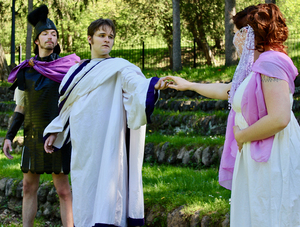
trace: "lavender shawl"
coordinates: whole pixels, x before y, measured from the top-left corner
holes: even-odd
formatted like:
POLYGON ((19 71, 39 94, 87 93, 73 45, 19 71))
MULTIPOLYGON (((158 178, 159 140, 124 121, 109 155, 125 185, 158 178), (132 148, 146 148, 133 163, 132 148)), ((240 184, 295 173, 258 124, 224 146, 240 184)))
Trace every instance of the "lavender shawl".
POLYGON ((37 71, 46 77, 56 82, 60 83, 65 75, 68 71, 70 67, 74 65, 76 62, 74 61, 80 61, 80 59, 76 54, 72 54, 61 58, 59 58, 53 61, 49 62, 40 61, 36 60, 37 56, 34 57, 29 60, 26 60, 21 63, 12 70, 8 78, 8 82, 13 83, 15 80, 20 69, 22 69, 26 67, 32 67, 37 71))
MULTIPOLYGON (((267 110, 261 85, 261 74, 283 80, 287 82, 292 93, 294 93, 295 88, 294 83, 295 78, 298 74, 298 70, 294 65, 291 59, 284 53, 273 51, 267 51, 262 53, 253 65, 252 70, 254 72, 243 94, 241 106, 242 114, 249 126, 253 124, 267 114, 267 110)), ((238 149, 237 143, 234 137, 233 128, 235 124, 235 113, 233 109, 231 109, 228 118, 224 147, 219 172, 219 181, 220 185, 228 189, 231 189, 232 183, 232 178, 234 169, 235 159, 238 149)), ((266 139, 257 141, 252 141, 250 145, 251 155, 252 159, 258 162, 267 162, 271 153, 274 136, 273 136, 266 139)))

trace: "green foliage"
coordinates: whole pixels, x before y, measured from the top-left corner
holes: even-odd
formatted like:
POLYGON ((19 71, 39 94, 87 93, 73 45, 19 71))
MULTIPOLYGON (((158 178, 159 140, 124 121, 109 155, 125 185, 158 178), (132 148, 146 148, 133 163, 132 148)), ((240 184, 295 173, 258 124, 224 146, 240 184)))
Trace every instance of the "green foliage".
POLYGON ((224 22, 225 0, 213 0, 209 1, 203 0, 197 0, 195 1, 191 0, 181 1, 181 6, 182 16, 189 31, 195 38, 200 38, 203 42, 205 38, 203 35, 214 38, 219 39, 223 36, 224 32, 224 22))
POLYGON ((173 32, 172 25, 173 21, 172 12, 172 1, 168 0, 164 1, 160 0, 147 1, 143 0, 125 0, 133 11, 138 15, 138 20, 132 23, 134 28, 138 28, 140 34, 143 39, 153 36, 162 37, 168 46, 172 46, 172 30, 173 32))
POLYGON ((1 81, 0 79, 0 87, 10 87, 11 85, 12 84, 6 81, 1 81))
MULTIPOLYGON (((145 66, 149 68, 157 66, 165 70, 169 68, 171 63, 170 59, 172 43, 172 0, 156 0, 152 1, 138 0, 114 0, 110 1, 88 0, 80 1, 68 0, 64 1, 56 0, 46 0, 42 2, 48 5, 49 9, 49 16, 56 24, 60 35, 59 40, 64 55, 74 52, 86 59, 90 57, 89 52, 89 47, 87 41, 87 27, 94 20, 98 18, 110 18, 115 22, 117 29, 117 36, 115 40, 116 45, 113 51, 112 57, 116 52, 118 57, 124 57, 141 67, 141 49, 136 49, 132 52, 128 51, 120 54, 119 49, 117 45, 126 44, 140 44, 144 41, 148 43, 163 41, 166 47, 160 49, 153 49, 146 47, 146 59, 155 59, 145 66), (153 58, 153 54, 155 55, 160 57, 153 58), (88 52, 81 52, 86 49, 88 52), (132 60, 130 56, 135 56, 132 60)), ((209 58, 216 65, 224 64, 224 59, 219 59, 215 56, 224 55, 224 0, 218 0, 206 1, 204 0, 186 1, 181 1, 181 43, 183 47, 187 41, 195 39, 197 43, 197 59, 202 59, 203 62, 197 62, 198 66, 202 64, 210 63, 209 58), (208 57, 210 50, 215 59, 208 57), (209 44, 209 49, 207 49, 203 43, 209 44)), ((0 0, 0 20, 1 32, 0 41, 6 54, 10 52, 11 21, 11 8, 12 1, 8 0, 0 0)), ((27 1, 16 0, 16 45, 17 47, 20 43, 25 51, 26 34, 27 1)), ((291 31, 295 31, 300 21, 297 13, 300 7, 299 1, 293 0, 276 0, 277 4, 281 9, 284 15, 287 19, 287 23, 291 31)), ((236 1, 236 12, 252 4, 264 3, 264 0, 250 0, 246 2, 240 0, 236 1)), ((183 64, 185 64, 185 58, 191 58, 191 53, 185 53, 184 49, 182 52, 183 64)), ((42 3, 37 0, 33 0, 34 9, 42 3)), ((288 48, 294 50, 298 49, 298 41, 296 41, 297 45, 291 44, 294 48, 288 48)), ((6 57, 9 65, 10 58, 6 57)))

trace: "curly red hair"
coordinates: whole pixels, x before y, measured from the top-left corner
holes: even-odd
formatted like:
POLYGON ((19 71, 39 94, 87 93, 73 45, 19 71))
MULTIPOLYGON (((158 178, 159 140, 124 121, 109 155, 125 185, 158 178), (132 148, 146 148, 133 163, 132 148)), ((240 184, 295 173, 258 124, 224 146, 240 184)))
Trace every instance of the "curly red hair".
POLYGON ((255 9, 257 9, 257 6, 253 5, 251 5, 247 7, 241 11, 239 11, 236 15, 232 17, 234 25, 235 25, 238 30, 248 25, 247 19, 249 15, 249 13, 255 9))
POLYGON ((247 20, 248 24, 253 28, 255 34, 255 38, 256 42, 255 49, 261 52, 265 51, 265 46, 269 46, 271 49, 282 52, 287 54, 286 50, 286 46, 282 44, 287 40, 288 36, 288 29, 286 24, 285 19, 279 9, 275 4, 270 3, 268 4, 261 4, 257 5, 257 8, 252 10, 249 14, 247 20))

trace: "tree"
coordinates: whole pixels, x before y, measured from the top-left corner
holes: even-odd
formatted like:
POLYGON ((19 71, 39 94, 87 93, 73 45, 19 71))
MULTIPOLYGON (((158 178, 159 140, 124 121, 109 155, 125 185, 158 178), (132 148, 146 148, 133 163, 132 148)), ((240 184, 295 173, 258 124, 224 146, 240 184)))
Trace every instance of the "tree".
POLYGON ((237 54, 235 48, 233 44, 233 40, 234 26, 233 22, 231 18, 232 15, 235 15, 235 9, 236 1, 234 0, 225 0, 225 65, 233 65, 237 63, 237 54))
MULTIPOLYGON (((27 21, 27 28, 26 45, 26 59, 30 59, 31 55, 31 47, 32 43, 31 42, 32 32, 32 28, 31 24, 27 21)), ((33 9, 33 0, 28 0, 28 15, 33 9)))
POLYGON ((265 3, 272 3, 276 4, 276 0, 265 0, 265 3))
POLYGON ((163 40, 167 45, 169 53, 170 61, 170 68, 173 69, 173 56, 172 52, 173 44, 173 21, 172 0, 154 0, 150 1, 140 0, 124 0, 130 6, 130 10, 134 12, 131 13, 136 15, 136 21, 131 21, 126 25, 131 27, 131 30, 126 30, 132 33, 138 32, 140 36, 147 37, 155 36, 158 40, 161 36, 163 40))
POLYGON ((181 2, 181 15, 185 22, 185 25, 188 31, 192 34, 196 41, 198 47, 200 51, 204 53, 206 60, 206 64, 211 65, 215 65, 215 60, 208 42, 208 37, 212 38, 216 40, 220 40, 224 31, 224 22, 223 18, 224 12, 224 0, 209 0, 211 1, 203 0, 186 0, 181 2))
POLYGON ((181 38, 180 29, 180 7, 179 0, 172 0, 173 10, 173 71, 178 71, 182 69, 181 58, 181 46, 180 42, 181 38))
POLYGON ((5 54, 3 50, 1 43, 0 46, 0 80, 2 81, 6 81, 8 77, 9 71, 9 69, 6 61, 5 54))

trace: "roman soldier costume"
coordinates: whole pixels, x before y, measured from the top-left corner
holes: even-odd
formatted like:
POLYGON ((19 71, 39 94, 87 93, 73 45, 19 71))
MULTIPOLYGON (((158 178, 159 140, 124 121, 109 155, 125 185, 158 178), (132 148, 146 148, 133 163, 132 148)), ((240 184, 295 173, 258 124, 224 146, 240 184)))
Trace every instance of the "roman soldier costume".
MULTIPOLYGON (((39 174, 46 173, 63 173, 68 174, 70 170, 71 144, 67 144, 52 154, 47 154, 44 150, 43 132, 46 127, 58 114, 58 103, 59 95, 58 91, 60 83, 62 79, 72 65, 79 61, 79 57, 74 54, 63 57, 59 57, 60 49, 58 43, 54 48, 53 53, 46 57, 39 57, 38 52, 38 46, 36 45, 35 50, 36 56, 30 60, 26 60, 12 70, 8 79, 8 81, 13 83, 11 89, 17 89, 22 95, 25 115, 15 112, 12 123, 7 133, 6 138, 12 141, 24 120, 24 146, 22 155, 21 168, 23 172, 27 173, 28 171, 39 174)), ((29 14, 27 19, 34 27, 34 36, 36 40, 41 32, 52 29, 58 33, 55 24, 48 17, 48 9, 46 5, 41 6, 29 14)))

